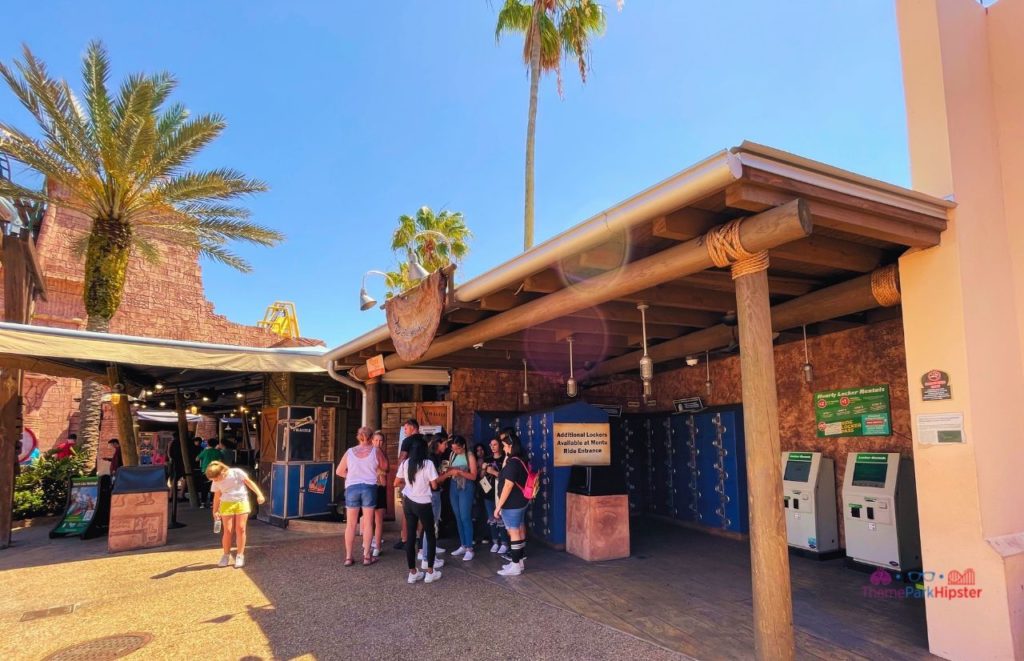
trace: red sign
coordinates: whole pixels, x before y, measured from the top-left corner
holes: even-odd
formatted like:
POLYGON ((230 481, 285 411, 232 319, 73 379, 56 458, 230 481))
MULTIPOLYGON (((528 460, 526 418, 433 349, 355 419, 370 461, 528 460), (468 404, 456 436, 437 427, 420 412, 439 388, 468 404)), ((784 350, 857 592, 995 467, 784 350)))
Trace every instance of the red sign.
POLYGON ((385 373, 384 357, 383 354, 379 354, 366 361, 367 370, 368 374, 368 378, 372 379, 381 376, 385 373))

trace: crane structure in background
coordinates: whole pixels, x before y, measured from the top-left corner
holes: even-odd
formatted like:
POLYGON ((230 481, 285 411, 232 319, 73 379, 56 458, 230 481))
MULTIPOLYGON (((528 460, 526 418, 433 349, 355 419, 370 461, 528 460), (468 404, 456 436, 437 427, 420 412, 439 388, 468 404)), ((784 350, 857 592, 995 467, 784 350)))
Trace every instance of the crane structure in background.
POLYGON ((277 335, 286 338, 296 339, 300 337, 300 333, 295 305, 291 302, 281 301, 276 301, 268 306, 263 319, 257 322, 257 327, 266 328, 277 335))

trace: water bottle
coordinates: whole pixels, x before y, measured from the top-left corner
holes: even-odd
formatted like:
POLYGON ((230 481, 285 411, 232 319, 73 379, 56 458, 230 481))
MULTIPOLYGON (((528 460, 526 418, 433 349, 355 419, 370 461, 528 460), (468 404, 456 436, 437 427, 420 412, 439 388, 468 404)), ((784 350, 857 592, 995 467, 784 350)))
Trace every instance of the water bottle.
POLYGON ((220 534, 222 530, 222 522, 219 518, 214 521, 213 530, 214 534, 220 534))

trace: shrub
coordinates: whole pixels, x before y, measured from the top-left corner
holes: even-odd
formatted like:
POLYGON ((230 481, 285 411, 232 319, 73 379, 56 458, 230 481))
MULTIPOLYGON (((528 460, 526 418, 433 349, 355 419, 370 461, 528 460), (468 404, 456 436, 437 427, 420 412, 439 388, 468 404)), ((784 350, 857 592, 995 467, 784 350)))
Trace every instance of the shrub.
POLYGON ((42 456, 34 463, 23 467, 15 485, 14 506, 14 519, 59 514, 65 506, 68 494, 68 479, 87 475, 85 453, 79 453, 73 450, 70 457, 58 459, 51 456, 42 456))

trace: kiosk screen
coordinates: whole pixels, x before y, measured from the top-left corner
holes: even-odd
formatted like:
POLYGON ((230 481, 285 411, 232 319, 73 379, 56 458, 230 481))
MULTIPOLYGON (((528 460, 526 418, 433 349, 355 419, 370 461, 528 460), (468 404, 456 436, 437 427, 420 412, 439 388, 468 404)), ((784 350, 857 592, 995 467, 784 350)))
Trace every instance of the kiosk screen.
POLYGON ((811 465, 811 461, 799 461, 788 459, 784 473, 784 481, 797 482, 801 482, 805 483, 808 481, 811 465))
POLYGON ((852 482, 852 486, 882 488, 885 486, 888 464, 886 463, 858 463, 855 464, 852 482))

